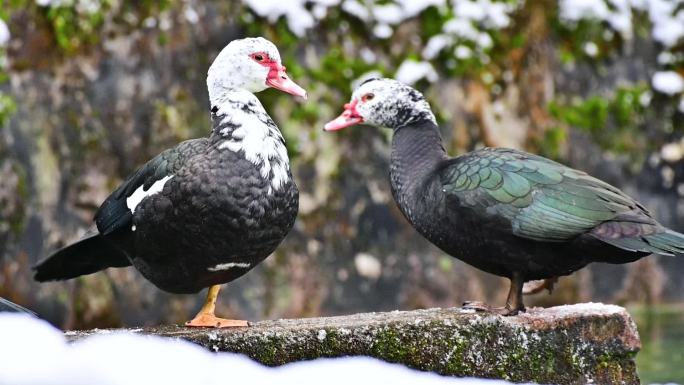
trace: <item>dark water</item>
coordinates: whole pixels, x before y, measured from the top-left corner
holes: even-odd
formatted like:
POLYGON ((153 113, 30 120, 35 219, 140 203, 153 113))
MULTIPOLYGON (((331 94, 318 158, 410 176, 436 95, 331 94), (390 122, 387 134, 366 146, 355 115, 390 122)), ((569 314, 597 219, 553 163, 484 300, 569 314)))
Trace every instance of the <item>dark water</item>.
POLYGON ((684 384, 684 306, 661 305, 650 308, 629 308, 636 322, 640 335, 642 347, 636 358, 638 371, 643 384, 664 384, 669 383, 684 384))

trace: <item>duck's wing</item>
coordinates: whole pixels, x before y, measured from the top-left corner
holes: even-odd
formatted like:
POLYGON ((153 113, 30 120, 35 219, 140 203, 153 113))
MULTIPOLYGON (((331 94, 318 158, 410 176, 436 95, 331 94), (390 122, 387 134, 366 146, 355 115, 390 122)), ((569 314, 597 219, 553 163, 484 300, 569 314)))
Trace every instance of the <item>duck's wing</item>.
POLYGON ((139 168, 125 181, 105 200, 96 213, 95 220, 98 230, 104 236, 125 228, 130 229, 132 225, 132 220, 135 209, 144 199, 162 190, 165 183, 172 178, 188 158, 203 151, 206 146, 206 138, 185 141, 173 148, 164 151, 139 168))
POLYGON ((552 242, 567 241, 583 234, 588 234, 622 249, 662 254, 680 253, 684 251, 684 236, 660 225, 642 205, 616 188, 581 171, 576 170, 542 157, 511 149, 497 148, 485 148, 445 162, 438 171, 443 190, 447 197, 449 204, 480 211, 482 218, 492 217, 510 224, 510 230, 514 235, 532 240, 552 242))

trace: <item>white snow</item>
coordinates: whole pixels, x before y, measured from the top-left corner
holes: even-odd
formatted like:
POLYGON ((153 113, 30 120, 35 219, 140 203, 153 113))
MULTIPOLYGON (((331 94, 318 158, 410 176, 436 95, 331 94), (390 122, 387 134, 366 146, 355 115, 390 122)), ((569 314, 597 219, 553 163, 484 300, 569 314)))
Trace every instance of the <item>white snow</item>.
POLYGON ((346 0, 342 5, 342 10, 349 14, 354 16, 364 21, 369 21, 371 14, 368 7, 364 5, 357 0, 346 0))
POLYGON ((431 60, 437 57, 440 51, 454 43, 452 37, 444 34, 439 34, 430 38, 426 44, 423 50, 422 55, 426 60, 431 60))
POLYGON ((655 73, 652 78, 652 84, 653 88, 657 91, 665 94, 672 95, 680 93, 684 91, 684 79, 679 73, 672 71, 661 71, 655 73))
POLYGON ((367 63, 375 63, 377 59, 377 55, 370 49, 367 47, 362 47, 359 53, 361 58, 367 63))
POLYGON ((45 7, 49 7, 53 8, 65 6, 75 6, 78 12, 83 13, 93 13, 97 11, 102 8, 103 0, 35 0, 35 2, 38 6, 45 7))
POLYGON ((181 340, 141 335, 134 333, 114 333, 90 337, 72 344, 67 344, 63 333, 45 322, 26 315, 14 313, 0 313, 0 340, 2 344, 0 351, 0 384, 25 385, 31 384, 52 385, 127 385, 132 384, 197 385, 235 383, 256 384, 301 385, 320 384, 323 378, 329 385, 353 383, 391 383, 395 385, 432 384, 479 385, 509 384, 503 381, 446 377, 409 369, 400 365, 391 364, 367 357, 350 357, 335 359, 325 359, 289 364, 276 368, 265 367, 241 355, 229 353, 213 353, 194 344, 181 340))
POLYGON ((381 5, 377 5, 372 8, 372 12, 374 19, 378 22, 382 24, 390 24, 395 25, 401 23, 404 19, 404 15, 403 10, 398 4, 389 4, 381 5))
POLYGON ((466 19, 455 18, 446 22, 443 27, 443 31, 461 38, 474 41, 478 39, 480 32, 473 26, 472 22, 466 19))
POLYGON ((426 9, 431 6, 442 7, 446 4, 446 0, 395 0, 400 4, 403 9, 404 14, 405 18, 410 18, 416 16, 426 9))
POLYGON ((198 13, 197 12, 190 4, 186 4, 186 5, 183 12, 185 18, 189 23, 194 24, 198 23, 200 18, 198 13))
POLYGON ((684 2, 681 0, 645 0, 650 19, 653 25, 652 33, 655 40, 661 43, 667 47, 673 47, 684 35, 684 10, 678 9, 684 2))
POLYGON ((523 1, 501 2, 495 2, 491 0, 454 0, 453 5, 453 18, 445 22, 442 28, 442 33, 434 36, 428 41, 423 52, 423 58, 429 60, 433 59, 444 49, 452 47, 454 53, 460 53, 460 59, 475 56, 480 57, 483 62, 489 59, 485 52, 493 47, 494 43, 490 31, 507 27, 511 21, 511 14, 521 5, 523 1), (473 42, 475 52, 468 56, 463 48, 454 48, 453 45, 460 45, 465 41, 473 42))
POLYGON ((148 190, 144 190, 144 186, 142 185, 135 190, 133 194, 126 199, 127 206, 133 214, 136 208, 145 198, 161 192, 166 182, 172 178, 173 178, 173 175, 167 175, 161 179, 156 181, 152 184, 148 190))
POLYGON ((660 152, 660 157, 664 160, 668 162, 672 162, 673 163, 678 161, 684 157, 684 139, 682 141, 664 144, 660 152))
POLYGON ((460 45, 455 48, 454 53, 455 57, 459 59, 467 59, 471 57, 472 57, 472 51, 468 46, 460 45))
POLYGON ((318 331, 317 338, 321 342, 325 340, 327 336, 327 334, 326 330, 322 329, 318 331))
POLYGON ((558 316, 560 314, 586 314, 586 313, 607 315, 612 314, 626 312, 625 308, 616 305, 588 302, 590 303, 582 303, 566 305, 556 306, 544 309, 544 313, 546 314, 558 316))
POLYGON ((424 78, 431 82, 434 82, 439 78, 433 66, 429 62, 423 61, 418 62, 407 58, 399 67, 394 77, 401 82, 411 85, 424 78))
POLYGON ((665 65, 674 63, 676 59, 675 55, 672 52, 668 51, 662 51, 662 52, 658 54, 657 59, 658 64, 665 65))
POLYGON ((583 49, 585 53, 589 56, 594 57, 599 53, 599 49, 597 45, 593 42, 587 42, 583 45, 583 49))
POLYGON ((294 34, 301 37, 306 33, 306 30, 312 28, 316 22, 316 17, 326 16, 327 8, 339 4, 341 0, 292 0, 288 1, 278 0, 244 0, 245 4, 258 15, 266 18, 272 23, 276 21, 281 17, 285 17, 289 28, 294 34), (309 11, 306 7, 306 3, 313 4, 314 12, 309 11))
POLYGON ((9 42, 10 38, 10 32, 6 23, 1 19, 0 20, 0 47, 4 46, 9 42))
POLYGON ((457 18, 483 23, 486 27, 491 28, 499 29, 507 27, 510 23, 510 19, 509 15, 515 7, 503 2, 494 2, 490 0, 458 0, 454 2, 454 13, 457 18))
POLYGON ((377 258, 370 254, 362 252, 355 254, 354 260, 354 264, 357 271, 360 276, 374 280, 379 278, 382 274, 382 264, 377 258))
POLYGON ((373 30, 373 34, 377 37, 382 39, 386 39, 392 36, 393 32, 393 30, 389 25, 385 24, 379 24, 375 26, 373 30))
POLYGON ((561 20, 568 24, 573 24, 586 19, 606 22, 625 39, 631 39, 633 35, 633 10, 646 12, 652 25, 652 35, 655 40, 667 47, 671 47, 677 44, 684 36, 684 10, 678 9, 684 2, 683 0, 560 0, 559 11, 561 20))

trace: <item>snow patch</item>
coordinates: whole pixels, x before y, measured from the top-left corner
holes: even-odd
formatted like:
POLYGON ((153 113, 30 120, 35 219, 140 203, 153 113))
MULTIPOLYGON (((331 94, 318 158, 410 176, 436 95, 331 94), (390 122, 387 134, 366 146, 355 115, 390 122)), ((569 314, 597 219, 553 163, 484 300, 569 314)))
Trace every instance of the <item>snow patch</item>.
POLYGON ((317 337, 318 341, 322 342, 323 341, 326 339, 327 335, 327 334, 326 330, 322 329, 318 331, 317 337))
POLYGON ((10 37, 10 32, 8 27, 6 23, 1 19, 0 20, 0 47, 4 46, 9 42, 11 35, 10 37))
POLYGON ((588 56, 593 57, 597 56, 599 52, 599 49, 595 42, 586 42, 583 46, 584 51, 588 56))
POLYGON ((313 27, 317 21, 327 14, 327 8, 332 6, 339 5, 340 0, 293 0, 289 1, 277 0, 245 0, 245 4, 258 15, 265 18, 272 24, 281 17, 285 17, 289 29, 296 35, 300 37, 304 36, 307 30, 313 27), (312 5, 312 11, 306 8, 307 3, 312 5))
POLYGON ((559 11, 561 22, 571 25, 583 20, 594 20, 607 23, 625 39, 631 39, 633 35, 633 10, 647 13, 652 26, 652 38, 667 47, 674 47, 684 36, 684 11, 679 9, 680 5, 684 4, 683 0, 560 0, 559 11))
POLYGON ((373 34, 377 37, 382 39, 386 39, 392 36, 393 32, 393 30, 389 25, 385 24, 377 24, 373 29, 373 34))
POLYGON ((429 62, 423 61, 416 61, 408 59, 404 61, 399 67, 395 75, 396 79, 406 84, 411 85, 422 79, 426 79, 431 82, 434 82, 439 78, 433 66, 429 62))
POLYGON ((17 385, 32 384, 53 385, 62 384, 79 385, 102 384, 114 385, 141 384, 183 385, 188 384, 209 385, 226 383, 226 373, 231 373, 231 383, 246 383, 314 385, 320 383, 321 378, 344 379, 344 383, 391 383, 395 385, 424 384, 486 385, 509 384, 504 381, 445 377, 366 357, 349 357, 334 359, 323 359, 287 364, 277 368, 265 367, 242 355, 229 353, 214 353, 187 341, 128 333, 114 333, 89 337, 69 345, 62 332, 45 322, 26 315, 3 312, 0 316, 0 337, 3 347, 0 351, 0 383, 17 385))
POLYGON ((684 137, 680 141, 666 144, 661 148, 660 153, 660 158, 668 162, 674 163, 678 161, 684 157, 684 137))
POLYGON ((453 42, 453 38, 447 35, 443 34, 439 34, 430 38, 426 44, 423 50, 422 55, 425 59, 430 60, 436 58, 440 51, 454 43, 453 42))
POLYGON ((382 274, 382 265, 380 261, 375 257, 367 253, 358 253, 354 258, 354 264, 357 271, 359 275, 366 278, 373 279, 378 279, 382 274))
POLYGON ((674 71, 661 71, 655 73, 652 78, 652 85, 655 90, 665 94, 672 95, 680 93, 684 91, 684 78, 678 73, 674 71))

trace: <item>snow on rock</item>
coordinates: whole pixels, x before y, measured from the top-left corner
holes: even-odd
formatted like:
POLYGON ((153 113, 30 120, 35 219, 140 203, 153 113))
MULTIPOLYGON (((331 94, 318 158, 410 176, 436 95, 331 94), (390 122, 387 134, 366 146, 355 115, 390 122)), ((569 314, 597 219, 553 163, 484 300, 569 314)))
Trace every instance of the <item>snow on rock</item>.
POLYGON ((96 384, 103 385, 154 384, 175 385, 198 384, 225 384, 227 380, 232 383, 298 385, 319 384, 324 377, 329 384, 390 382, 395 385, 425 384, 489 385, 508 384, 502 381, 444 377, 430 373, 416 371, 402 366, 364 357, 325 359, 289 364, 276 368, 265 367, 241 355, 229 353, 214 354, 195 344, 181 340, 124 333, 112 333, 90 337, 72 344, 67 344, 64 335, 46 322, 26 315, 15 313, 0 313, 0 340, 2 344, 0 351, 0 384, 85 385, 96 384))
POLYGON ((665 94, 672 95, 680 93, 684 91, 684 78, 679 73, 672 71, 661 71, 655 73, 652 78, 652 83, 653 89, 657 91, 665 94))
POLYGON ((359 275, 366 278, 375 280, 379 278, 382 274, 382 264, 377 258, 370 254, 361 252, 357 254, 354 258, 354 264, 357 271, 359 275))
POLYGON ((678 142, 668 143, 663 146, 660 151, 660 157, 664 160, 668 162, 672 162, 673 163, 678 161, 684 157, 684 138, 678 142))
POLYGON ((9 42, 10 38, 10 33, 7 25, 1 18, 0 20, 0 47, 4 46, 9 42))
POLYGON ((407 58, 399 67, 395 75, 396 79, 404 83, 411 85, 424 78, 431 82, 437 81, 438 76, 434 68, 430 63, 423 61, 418 62, 407 58))

